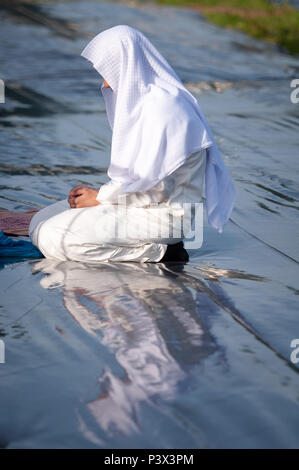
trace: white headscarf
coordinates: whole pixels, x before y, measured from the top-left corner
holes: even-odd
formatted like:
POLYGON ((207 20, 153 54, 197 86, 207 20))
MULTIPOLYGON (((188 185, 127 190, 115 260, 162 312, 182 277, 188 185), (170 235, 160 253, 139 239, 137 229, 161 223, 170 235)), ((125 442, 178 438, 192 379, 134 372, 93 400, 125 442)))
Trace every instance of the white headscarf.
POLYGON ((183 164, 191 153, 207 148, 206 181, 206 193, 208 220, 220 233, 230 216, 235 200, 235 190, 207 122, 196 99, 186 88, 166 60, 140 31, 125 25, 119 25, 104 31, 92 39, 80 54, 92 63, 94 67, 110 86, 110 88, 101 87, 105 102, 108 119, 112 130, 111 160, 108 172, 111 181, 120 184, 123 192, 147 191, 183 164))

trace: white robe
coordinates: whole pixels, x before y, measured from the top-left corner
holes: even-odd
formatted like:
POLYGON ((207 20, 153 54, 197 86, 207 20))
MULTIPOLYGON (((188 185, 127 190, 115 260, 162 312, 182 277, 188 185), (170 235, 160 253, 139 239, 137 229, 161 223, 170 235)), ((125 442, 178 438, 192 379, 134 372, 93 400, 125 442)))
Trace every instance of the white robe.
POLYGON ((182 221, 186 216, 185 203, 201 203, 204 194, 206 155, 206 149, 194 153, 187 158, 186 162, 156 185, 145 192, 138 192, 122 193, 120 187, 116 187, 110 182, 101 186, 96 198, 101 202, 98 206, 75 209, 71 209, 66 199, 46 207, 35 214, 31 221, 29 232, 33 244, 38 247, 45 257, 59 260, 92 261, 118 261, 159 262, 165 254, 168 244, 176 243, 184 238, 184 234, 182 221))
POLYGON ((113 185, 122 185, 122 190, 127 192, 146 191, 156 185, 187 160, 190 154, 207 148, 206 179, 206 201, 207 217, 210 224, 221 233, 232 212, 236 197, 235 189, 229 173, 223 161, 209 125, 198 101, 190 92, 167 61, 143 33, 127 25, 118 25, 101 32, 88 43, 81 54, 109 84, 109 89, 102 85, 101 89, 105 102, 107 115, 112 131, 111 156, 108 173, 113 185))

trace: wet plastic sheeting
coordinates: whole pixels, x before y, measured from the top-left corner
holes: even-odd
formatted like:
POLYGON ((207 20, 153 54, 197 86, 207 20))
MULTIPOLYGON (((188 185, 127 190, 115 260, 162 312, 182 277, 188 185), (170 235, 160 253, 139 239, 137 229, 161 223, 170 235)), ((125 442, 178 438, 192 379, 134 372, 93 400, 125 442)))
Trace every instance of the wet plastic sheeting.
POLYGON ((237 187, 238 199, 232 218, 221 236, 205 224, 203 247, 190 252, 190 263, 183 267, 176 266, 125 264, 86 265, 82 263, 2 259, 0 277, 1 300, 0 316, 1 338, 5 341, 6 363, 0 365, 0 446, 13 448, 48 447, 170 447, 298 447, 298 366, 290 362, 290 341, 298 336, 298 150, 299 106, 290 102, 290 80, 298 78, 299 60, 279 52, 275 47, 208 24, 195 12, 150 6, 139 8, 122 4, 83 1, 37 5, 35 12, 51 20, 43 24, 14 16, 11 10, 1 9, 1 76, 6 82, 6 103, 0 105, 1 176, 0 207, 12 210, 39 208, 63 198, 73 185, 90 183, 96 185, 107 180, 105 172, 109 161, 110 132, 100 91, 101 80, 92 67, 79 55, 89 38, 105 28, 118 24, 128 24, 143 30, 166 56, 189 88, 200 100, 237 187), (61 34, 61 20, 69 23, 67 35, 61 34))

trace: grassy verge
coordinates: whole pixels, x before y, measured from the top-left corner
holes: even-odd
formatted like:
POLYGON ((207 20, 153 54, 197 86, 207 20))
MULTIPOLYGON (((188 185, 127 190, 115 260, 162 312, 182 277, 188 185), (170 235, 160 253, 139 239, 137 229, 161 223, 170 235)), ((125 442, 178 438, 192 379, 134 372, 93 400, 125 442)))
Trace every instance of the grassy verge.
POLYGON ((235 28, 240 30, 253 37, 273 43, 293 54, 299 54, 299 11, 293 7, 284 3, 280 5, 271 3, 266 0, 157 0, 158 3, 177 6, 193 7, 203 14, 209 20, 222 27, 235 28))

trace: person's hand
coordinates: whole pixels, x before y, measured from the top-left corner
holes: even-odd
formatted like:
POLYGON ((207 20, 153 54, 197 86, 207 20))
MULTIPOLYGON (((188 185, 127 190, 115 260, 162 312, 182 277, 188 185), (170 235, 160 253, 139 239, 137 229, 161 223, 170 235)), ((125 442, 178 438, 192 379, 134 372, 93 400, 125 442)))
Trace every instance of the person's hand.
POLYGON ((79 185, 71 189, 69 193, 68 200, 71 208, 77 208, 90 207, 95 206, 100 204, 96 199, 98 193, 98 189, 94 189, 79 185))

